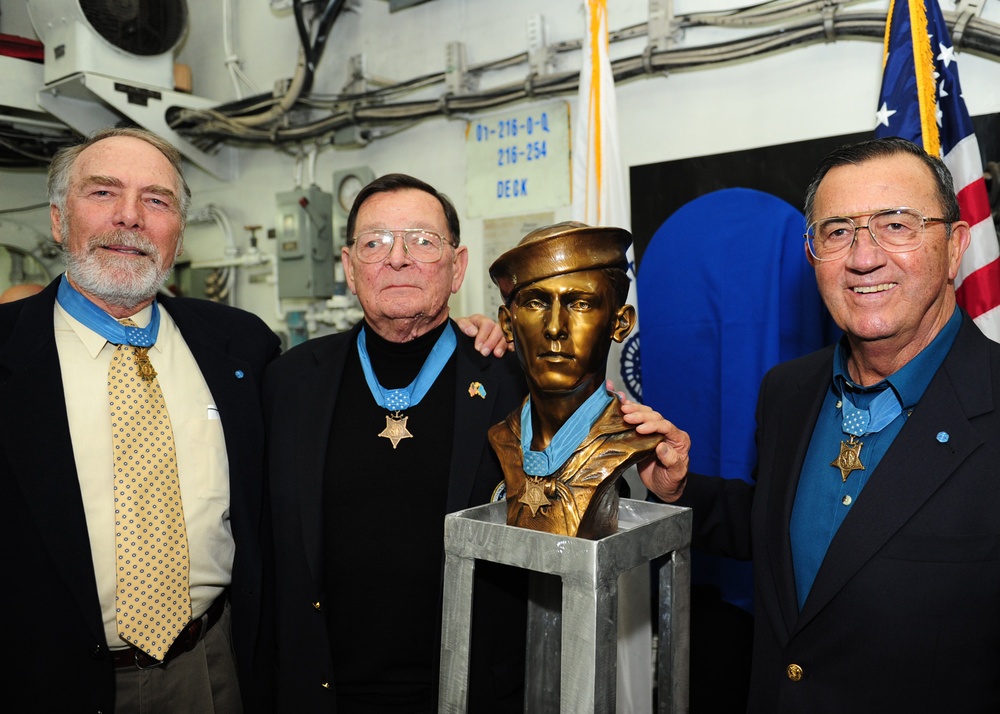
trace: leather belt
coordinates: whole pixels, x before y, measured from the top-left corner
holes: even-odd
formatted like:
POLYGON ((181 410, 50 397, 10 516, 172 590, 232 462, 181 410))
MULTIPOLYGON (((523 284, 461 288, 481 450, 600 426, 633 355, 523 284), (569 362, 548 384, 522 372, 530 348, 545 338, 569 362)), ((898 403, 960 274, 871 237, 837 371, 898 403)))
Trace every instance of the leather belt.
POLYGON ((135 667, 141 669, 159 666, 192 649, 198 642, 220 618, 223 613, 228 594, 224 592, 212 604, 203 616, 197 620, 193 620, 182 630, 166 653, 162 661, 158 660, 142 650, 134 646, 125 649, 109 651, 115 668, 135 667))

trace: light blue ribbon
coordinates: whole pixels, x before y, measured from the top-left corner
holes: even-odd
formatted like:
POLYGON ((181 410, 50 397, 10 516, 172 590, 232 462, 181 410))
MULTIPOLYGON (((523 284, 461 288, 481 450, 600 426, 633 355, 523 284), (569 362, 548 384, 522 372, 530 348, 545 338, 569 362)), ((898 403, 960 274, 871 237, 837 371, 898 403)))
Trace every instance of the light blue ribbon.
POLYGON ((583 441, 603 411, 614 397, 605 389, 601 388, 594 392, 570 417, 558 430, 545 450, 533 452, 530 448, 533 434, 530 395, 526 401, 521 414, 521 442, 524 473, 533 476, 549 476, 563 466, 574 451, 583 441))
POLYGON ((366 346, 365 328, 360 330, 357 340, 358 352, 365 379, 377 404, 393 412, 402 411, 419 403, 429 390, 457 347, 457 340, 452 327, 449 322, 438 339, 413 382, 405 388, 387 390, 380 385, 373 372, 366 346))
POLYGON ((842 428, 845 433, 860 437, 870 433, 875 433, 883 429, 902 413, 902 406, 892 389, 888 387, 874 398, 867 409, 860 409, 853 404, 845 390, 841 398, 843 422, 842 428))
POLYGON ((74 288, 63 273, 57 292, 57 301, 73 318, 103 337, 109 342, 116 345, 127 344, 140 347, 151 347, 156 341, 160 319, 157 302, 153 300, 151 320, 145 328, 123 325, 109 315, 74 288))

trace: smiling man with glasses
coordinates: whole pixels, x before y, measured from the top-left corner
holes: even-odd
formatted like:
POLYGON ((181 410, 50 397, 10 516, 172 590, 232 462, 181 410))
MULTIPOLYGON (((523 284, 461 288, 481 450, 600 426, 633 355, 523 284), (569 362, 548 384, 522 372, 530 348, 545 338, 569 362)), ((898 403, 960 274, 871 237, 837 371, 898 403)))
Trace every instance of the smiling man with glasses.
POLYGON ((896 373, 931 342, 956 312, 954 281, 970 236, 968 224, 958 220, 959 210, 950 174, 942 162, 921 152, 911 153, 902 139, 888 139, 883 142, 826 158, 807 192, 806 211, 810 221, 806 234, 806 255, 815 269, 818 288, 835 321, 846 334, 848 366, 855 381, 867 387, 896 373), (869 157, 863 152, 877 149, 894 153, 869 157))
POLYGON ((1000 346, 986 338, 956 302, 955 280, 971 235, 969 225, 961 220, 951 175, 942 161, 901 138, 887 138, 841 147, 823 159, 806 194, 805 256, 813 267, 821 297, 845 335, 836 345, 774 368, 763 379, 758 403, 754 483, 674 473, 655 465, 644 477, 660 498, 695 508, 693 546, 714 554, 753 559, 756 609, 749 712, 1000 712, 1000 346))
MULTIPOLYGON (((381 714, 436 711, 441 621, 444 515, 449 512, 486 503, 504 476, 487 440, 488 427, 504 418, 523 398, 526 388, 515 357, 484 355, 449 317, 449 297, 461 287, 468 263, 468 249, 460 244, 459 221, 451 201, 425 182, 400 173, 378 177, 360 192, 350 212, 342 255, 348 285, 363 307, 364 319, 348 332, 317 338, 289 351, 265 378, 265 404, 276 549, 278 644, 277 711, 381 714)), ((526 580, 521 572, 485 562, 477 567, 470 686, 470 712, 520 712, 523 708, 526 580)))

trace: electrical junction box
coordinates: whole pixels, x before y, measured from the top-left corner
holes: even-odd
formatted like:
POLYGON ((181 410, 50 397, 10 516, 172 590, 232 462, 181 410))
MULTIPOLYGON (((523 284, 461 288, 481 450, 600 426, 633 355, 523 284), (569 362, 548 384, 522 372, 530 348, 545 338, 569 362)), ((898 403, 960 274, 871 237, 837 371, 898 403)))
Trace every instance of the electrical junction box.
POLYGON ((277 194, 277 219, 275 229, 278 281, 278 297, 283 298, 311 298, 324 299, 335 295, 335 261, 339 256, 334 256, 332 218, 333 200, 332 195, 313 185, 308 187, 277 194))

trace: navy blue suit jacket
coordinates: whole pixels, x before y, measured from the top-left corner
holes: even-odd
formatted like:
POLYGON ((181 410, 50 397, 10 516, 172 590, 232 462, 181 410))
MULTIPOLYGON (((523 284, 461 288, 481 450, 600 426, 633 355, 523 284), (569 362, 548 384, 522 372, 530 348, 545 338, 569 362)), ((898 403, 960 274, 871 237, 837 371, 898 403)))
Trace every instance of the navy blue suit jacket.
MULTIPOLYGON (((797 605, 789 532, 790 517, 803 461, 832 373, 833 347, 775 367, 763 379, 758 402, 756 488, 744 482, 692 475, 680 504, 694 507, 694 546, 719 554, 754 559, 755 628, 749 711, 766 713, 1000 711, 1000 345, 986 339, 966 314, 956 341, 922 397, 836 533, 801 612, 797 605), (790 665, 801 667, 802 678, 789 677, 790 665)), ((831 461, 837 455, 837 443, 830 444, 831 461)), ((831 478, 842 477, 831 467, 831 478)))
MULTIPOLYGON (((0 609, 6 620, 4 639, 16 654, 3 669, 3 690, 26 693, 32 712, 113 712, 114 674, 105 636, 77 471, 75 466, 53 325, 58 278, 37 296, 0 306, 0 569, 6 581, 0 591, 0 609)), ((270 608, 264 605, 264 568, 270 538, 263 500, 263 426, 260 408, 260 384, 265 365, 279 354, 279 339, 260 319, 246 312, 202 300, 165 297, 158 301, 174 320, 196 360, 218 406, 225 437, 230 471, 231 523, 236 549, 230 593, 234 643, 243 693, 249 712, 267 699, 267 685, 271 680, 270 608)))

